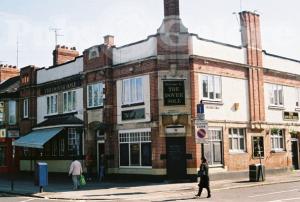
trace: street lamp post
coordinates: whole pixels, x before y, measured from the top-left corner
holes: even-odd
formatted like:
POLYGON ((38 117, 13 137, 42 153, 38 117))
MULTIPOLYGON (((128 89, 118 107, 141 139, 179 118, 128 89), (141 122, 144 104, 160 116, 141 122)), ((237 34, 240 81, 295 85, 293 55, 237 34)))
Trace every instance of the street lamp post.
POLYGON ((11 166, 12 164, 11 173, 11 191, 14 191, 14 174, 15 160, 15 146, 13 146, 12 155, 12 162, 11 166))

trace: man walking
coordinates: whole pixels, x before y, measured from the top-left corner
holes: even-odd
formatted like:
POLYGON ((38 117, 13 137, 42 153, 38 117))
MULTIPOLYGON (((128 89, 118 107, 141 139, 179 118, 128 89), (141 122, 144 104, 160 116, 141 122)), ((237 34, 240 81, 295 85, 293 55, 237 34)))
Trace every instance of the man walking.
POLYGON ((79 185, 79 180, 80 176, 82 173, 82 168, 81 163, 77 160, 73 160, 73 161, 70 166, 69 173, 69 175, 72 175, 73 187, 74 190, 78 189, 79 185))

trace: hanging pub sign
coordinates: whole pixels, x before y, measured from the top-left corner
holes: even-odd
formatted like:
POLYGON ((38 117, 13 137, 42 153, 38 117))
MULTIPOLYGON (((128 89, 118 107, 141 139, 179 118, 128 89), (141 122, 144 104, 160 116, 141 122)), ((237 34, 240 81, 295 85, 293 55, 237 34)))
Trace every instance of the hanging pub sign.
POLYGON ((283 119, 286 121, 298 121, 299 119, 299 113, 297 112, 290 112, 284 111, 283 114, 283 119))
POLYGON ((180 80, 176 81, 164 81, 163 83, 163 87, 164 93, 163 91, 164 99, 164 104, 165 106, 180 105, 185 105, 185 93, 184 82, 183 80, 180 80))

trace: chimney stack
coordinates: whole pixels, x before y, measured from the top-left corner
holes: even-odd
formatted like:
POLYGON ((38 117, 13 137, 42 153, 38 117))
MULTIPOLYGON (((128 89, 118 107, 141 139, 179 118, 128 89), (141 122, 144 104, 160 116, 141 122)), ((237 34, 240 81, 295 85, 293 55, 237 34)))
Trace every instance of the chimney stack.
POLYGON ((53 65, 59 65, 75 59, 75 58, 79 56, 79 52, 78 51, 77 52, 75 47, 69 48, 63 45, 64 46, 57 45, 54 51, 53 52, 53 65))
POLYGON ((1 83, 8 79, 19 75, 20 73, 20 71, 16 66, 4 64, 0 64, 0 83, 1 83))
POLYGON ((104 45, 108 46, 109 47, 114 46, 114 36, 110 35, 106 35, 105 37, 104 35, 104 45))
POLYGON ((174 16, 178 16, 180 15, 179 8, 179 0, 164 0, 164 15, 165 17, 174 16))
POLYGON ((247 50, 247 62, 249 65, 262 67, 262 49, 261 40, 260 23, 260 19, 258 14, 252 12, 246 11, 244 11, 238 14, 240 14, 241 31, 242 45, 242 46, 246 48, 247 50))

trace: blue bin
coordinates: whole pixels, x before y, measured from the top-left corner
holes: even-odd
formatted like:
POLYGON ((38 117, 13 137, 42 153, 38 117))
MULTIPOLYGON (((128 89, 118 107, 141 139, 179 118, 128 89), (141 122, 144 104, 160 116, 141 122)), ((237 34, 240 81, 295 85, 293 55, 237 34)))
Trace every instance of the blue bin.
POLYGON ((48 184, 48 164, 44 162, 38 162, 37 164, 36 162, 35 173, 35 185, 41 187, 47 186, 48 184))

